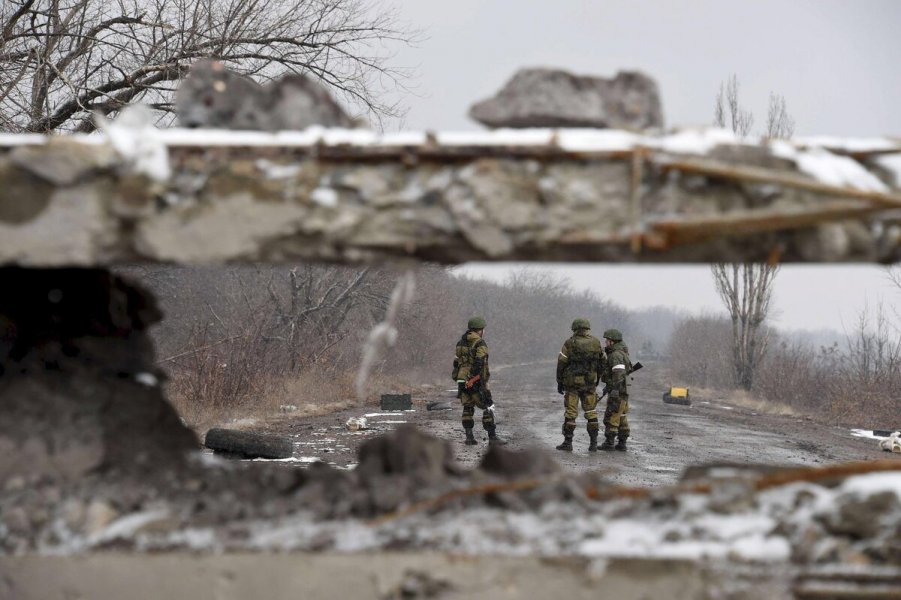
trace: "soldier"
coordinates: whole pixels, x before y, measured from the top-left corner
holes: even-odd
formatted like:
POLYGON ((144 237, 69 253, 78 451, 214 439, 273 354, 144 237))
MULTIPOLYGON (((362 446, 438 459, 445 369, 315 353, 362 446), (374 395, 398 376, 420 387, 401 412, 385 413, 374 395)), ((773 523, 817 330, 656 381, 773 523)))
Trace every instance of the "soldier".
POLYGON ((558 393, 563 394, 565 410, 563 428, 564 441, 555 448, 564 451, 572 451, 572 441, 580 401, 587 423, 587 428, 590 439, 589 452, 597 452, 597 439, 599 428, 597 410, 597 386, 604 368, 605 358, 601 342, 590 334, 590 324, 587 319, 579 318, 574 320, 571 326, 574 335, 565 341, 558 358, 556 374, 558 393))
POLYGON ((627 376, 633 370, 627 347, 623 342, 623 337, 620 331, 616 329, 606 329, 602 335, 605 339, 606 365, 602 379, 606 385, 604 391, 607 395, 607 404, 604 418, 605 432, 605 440, 601 446, 601 450, 626 450, 626 442, 630 432, 629 423, 626 415, 628 411, 628 395, 627 376), (618 436, 618 441, 614 447, 614 441, 618 436))
POLYGON ((490 444, 504 444, 496 435, 496 426, 494 420, 493 403, 489 386, 488 346, 483 338, 486 322, 483 317, 474 317, 468 320, 468 329, 457 343, 452 376, 458 385, 458 395, 463 405, 462 425, 464 429, 466 446, 478 444, 473 434, 475 407, 482 409, 482 424, 488 435, 490 444))

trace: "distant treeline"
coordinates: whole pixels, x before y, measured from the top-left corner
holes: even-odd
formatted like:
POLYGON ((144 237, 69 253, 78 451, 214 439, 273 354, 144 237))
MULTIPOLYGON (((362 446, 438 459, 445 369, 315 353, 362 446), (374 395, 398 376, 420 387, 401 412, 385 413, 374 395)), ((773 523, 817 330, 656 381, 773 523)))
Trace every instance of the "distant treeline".
MULTIPOLYGON (((370 329, 385 316, 391 292, 401 272, 393 269, 302 265, 292 267, 129 267, 121 271, 154 291, 166 316, 153 332, 162 366, 170 373, 170 395, 182 413, 200 420, 277 409, 281 403, 327 403, 354 396, 350 385, 370 329)), ((397 342, 376 367, 377 381, 413 384, 438 382, 449 375, 453 347, 473 314, 487 319, 486 335, 494 365, 555 359, 575 317, 589 318, 597 336, 610 326, 622 330, 634 360, 656 360, 669 367, 674 382, 709 388, 731 389, 731 324, 726 317, 689 315, 664 307, 636 310, 585 292, 575 291, 569 281, 544 270, 514 270, 504 283, 468 279, 439 266, 417 268, 415 300, 399 313, 397 342)), ((880 312, 875 323, 864 314, 857 328, 842 344, 821 348, 770 329, 768 336, 769 350, 759 372, 754 392, 770 400, 835 419, 852 421, 896 413, 901 382, 898 365, 900 337, 890 329, 887 317, 880 312)))

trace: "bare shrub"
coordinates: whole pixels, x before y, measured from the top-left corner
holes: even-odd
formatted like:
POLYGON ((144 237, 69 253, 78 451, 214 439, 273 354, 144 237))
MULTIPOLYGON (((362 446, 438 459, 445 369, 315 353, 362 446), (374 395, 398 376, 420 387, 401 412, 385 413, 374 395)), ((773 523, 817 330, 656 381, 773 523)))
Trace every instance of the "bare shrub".
POLYGON ((828 391, 832 416, 837 420, 848 422, 848 417, 854 417, 854 421, 891 426, 898 419, 901 402, 901 336, 892 325, 884 308, 881 304, 873 314, 867 308, 859 314, 854 330, 846 336, 846 349, 838 355, 830 366, 835 374, 831 379, 828 391))
MULTIPOLYGON (((728 81, 721 84, 715 100, 714 113, 714 124, 719 127, 729 129, 740 137, 747 137, 751 132, 754 121, 754 114, 741 105, 740 94, 740 86, 737 75, 733 74, 728 81)), ((789 139, 794 135, 795 127, 795 119, 789 114, 784 96, 771 92, 769 97, 766 127, 763 136, 770 139, 789 139)))
POLYGON ((874 313, 866 309, 861 312, 852 330, 847 333, 844 344, 815 349, 797 343, 779 342, 765 361, 755 389, 768 400, 784 403, 803 412, 815 415, 834 423, 878 428, 895 427, 901 404, 901 336, 889 319, 884 307, 879 306, 874 313))
POLYGON ((177 409, 189 423, 203 422, 215 415, 222 419, 256 412, 261 402, 273 392, 272 347, 264 342, 259 334, 264 325, 260 318, 249 323, 243 331, 233 336, 222 338, 208 326, 195 324, 185 350, 163 360, 170 373, 169 393, 177 409))
POLYGON ((762 396, 770 401, 784 404, 805 412, 816 412, 822 410, 824 389, 823 368, 815 350, 807 345, 797 342, 781 339, 776 342, 761 364, 755 384, 755 390, 762 396))
POLYGON ((769 99, 767 120, 765 136, 771 139, 789 139, 793 137, 795 128, 795 120, 787 111, 785 97, 771 92, 769 99))
POLYGON ((736 75, 734 73, 727 82, 721 84, 716 99, 714 111, 714 123, 718 126, 724 128, 729 127, 737 136, 745 137, 749 135, 754 121, 754 116, 750 111, 741 106, 739 90, 740 86, 736 75))

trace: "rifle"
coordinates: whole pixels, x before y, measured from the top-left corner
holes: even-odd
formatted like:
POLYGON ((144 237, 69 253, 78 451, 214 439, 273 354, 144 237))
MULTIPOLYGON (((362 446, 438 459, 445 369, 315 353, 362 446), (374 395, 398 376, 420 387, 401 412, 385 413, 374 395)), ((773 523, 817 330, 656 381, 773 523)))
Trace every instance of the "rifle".
POLYGON ((463 383, 460 389, 461 395, 463 391, 462 388, 469 390, 477 387, 477 390, 484 406, 486 410, 494 414, 494 402, 490 391, 481 385, 481 373, 470 378, 463 383))
MULTIPOLYGON (((630 375, 643 368, 642 364, 640 361, 633 364, 632 368, 629 374, 630 375)), ((603 397, 607 395, 609 391, 609 384, 605 386, 602 395, 597 398, 599 402, 603 397)))

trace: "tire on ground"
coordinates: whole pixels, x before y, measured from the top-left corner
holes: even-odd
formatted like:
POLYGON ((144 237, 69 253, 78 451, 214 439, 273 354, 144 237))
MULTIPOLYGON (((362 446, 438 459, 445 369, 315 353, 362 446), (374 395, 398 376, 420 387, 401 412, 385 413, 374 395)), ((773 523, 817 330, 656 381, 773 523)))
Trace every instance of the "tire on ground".
POLYGON ((273 459, 290 458, 293 454, 293 444, 291 440, 279 436, 219 428, 212 428, 206 433, 204 445, 219 454, 242 458, 264 458, 273 459))

